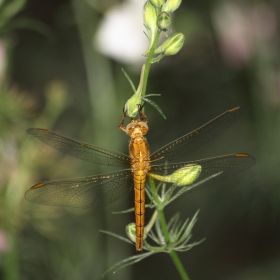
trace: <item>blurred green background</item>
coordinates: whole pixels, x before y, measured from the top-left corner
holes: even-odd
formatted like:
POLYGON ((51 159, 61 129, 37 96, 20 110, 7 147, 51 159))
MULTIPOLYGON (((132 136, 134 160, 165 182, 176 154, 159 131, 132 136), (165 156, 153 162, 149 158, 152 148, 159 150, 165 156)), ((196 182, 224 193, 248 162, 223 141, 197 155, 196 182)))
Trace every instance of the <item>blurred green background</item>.
MULTIPOLYGON (((79 140, 127 154, 128 137, 118 129, 123 106, 133 92, 121 71, 123 67, 137 85, 141 67, 141 55, 148 46, 141 20, 144 1, 90 0, 1 0, 0 5, 0 267, 0 279, 30 279, 100 279, 103 272, 113 264, 136 253, 134 247, 98 232, 102 229, 124 235, 125 225, 134 220, 134 214, 114 215, 110 212, 133 207, 133 197, 128 197, 105 208, 94 210, 42 206, 24 201, 24 192, 34 184, 44 180, 86 176, 116 170, 87 163, 64 155, 33 138, 24 131, 30 127, 46 128, 79 140)), ((170 217, 180 211, 182 220, 192 216, 200 208, 199 218, 193 233, 193 241, 206 240, 200 246, 179 255, 191 280, 209 279, 236 280, 280 279, 280 146, 280 3, 276 0, 267 1, 185 0, 173 18, 173 32, 183 32, 187 41, 177 56, 164 58, 160 63, 152 66, 147 93, 162 93, 156 100, 168 118, 164 120, 152 107, 146 106, 150 130, 148 136, 151 153, 172 140, 198 127, 230 108, 244 104, 251 106, 250 112, 233 127, 213 142, 191 155, 187 160, 198 159, 230 153, 242 152, 254 155, 258 162, 252 169, 217 185, 184 195, 167 208, 166 215, 170 217)), ((168 255, 158 254, 113 275, 107 275, 102 279, 180 279, 168 255)), ((151 213, 147 210, 147 220, 151 213)))

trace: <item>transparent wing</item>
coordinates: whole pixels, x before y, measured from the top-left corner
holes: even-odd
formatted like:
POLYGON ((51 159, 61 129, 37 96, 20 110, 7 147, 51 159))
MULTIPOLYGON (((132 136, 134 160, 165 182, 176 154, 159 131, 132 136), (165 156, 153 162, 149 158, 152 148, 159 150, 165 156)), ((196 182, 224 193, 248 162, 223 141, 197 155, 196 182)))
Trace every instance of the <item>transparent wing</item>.
POLYGON ((249 110, 249 107, 245 106, 240 106, 227 111, 194 131, 187 134, 164 146, 152 154, 150 157, 151 161, 156 160, 157 163, 163 162, 167 160, 169 161, 176 160, 201 147, 208 142, 214 139, 218 136, 237 121, 241 116, 249 110))
POLYGON ((168 175, 173 174, 179 178, 185 177, 185 170, 182 168, 190 165, 197 165, 201 166, 201 170, 196 180, 195 180, 190 184, 184 187, 190 190, 196 189, 207 186, 228 177, 233 176, 251 167, 256 163, 255 158, 249 155, 239 153, 241 154, 233 154, 227 155, 206 159, 194 161, 180 163, 176 163, 168 165, 162 165, 152 166, 149 173, 160 175, 168 175))
POLYGON ((122 171, 89 177, 59 180, 43 182, 35 185, 25 192, 25 199, 29 201, 41 204, 57 206, 66 206, 84 208, 93 208, 109 204, 121 198, 131 191, 133 184, 133 178, 131 170, 124 170, 122 171))
POLYGON ((112 166, 116 166, 126 168, 130 167, 130 158, 124 154, 108 150, 92 145, 75 140, 44 129, 31 128, 26 131, 46 144, 64 153, 77 158, 90 162, 105 165, 112 166))

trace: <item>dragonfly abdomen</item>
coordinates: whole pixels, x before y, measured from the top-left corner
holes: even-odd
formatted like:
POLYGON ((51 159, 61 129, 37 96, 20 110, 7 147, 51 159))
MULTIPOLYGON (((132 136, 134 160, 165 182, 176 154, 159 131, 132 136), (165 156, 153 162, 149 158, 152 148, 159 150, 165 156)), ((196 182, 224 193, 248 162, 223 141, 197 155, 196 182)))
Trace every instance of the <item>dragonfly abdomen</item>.
POLYGON ((142 170, 140 171, 135 171, 134 174, 134 181, 135 203, 135 213, 136 235, 136 250, 138 251, 142 251, 143 245, 144 234, 145 218, 145 191, 146 175, 146 171, 142 170))

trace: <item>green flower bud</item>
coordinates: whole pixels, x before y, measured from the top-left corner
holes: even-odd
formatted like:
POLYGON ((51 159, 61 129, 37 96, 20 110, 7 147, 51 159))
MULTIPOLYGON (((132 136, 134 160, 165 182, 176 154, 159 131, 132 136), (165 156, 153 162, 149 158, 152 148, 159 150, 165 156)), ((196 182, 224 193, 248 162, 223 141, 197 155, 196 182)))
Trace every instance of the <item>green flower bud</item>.
MULTIPOLYGON (((136 241, 136 227, 135 223, 132 223, 128 224, 125 228, 126 233, 128 237, 131 241, 135 243, 136 241)), ((146 239, 147 235, 147 232, 145 227, 144 230, 144 234, 143 239, 146 239)))
POLYGON ((145 56, 149 53, 155 38, 157 30, 157 15, 156 8, 150 3, 152 2, 147 1, 144 6, 143 11, 143 16, 144 24, 147 30, 147 34, 150 44, 148 48, 144 53, 143 55, 145 56))
POLYGON ((180 187, 183 186, 192 184, 198 177, 200 175, 201 171, 201 165, 190 164, 177 170, 173 173, 172 174, 163 176, 151 173, 149 175, 153 178, 160 181, 169 183, 173 183, 180 187))
POLYGON ((144 73, 145 69, 145 63, 142 67, 141 73, 140 80, 137 90, 133 96, 127 100, 127 101, 124 108, 125 112, 128 117, 133 118, 138 114, 139 106, 139 104, 140 106, 142 101, 141 97, 143 86, 144 73))
POLYGON ((151 3, 156 7, 161 7, 163 4, 164 6, 165 0, 150 0, 151 3))
POLYGON ((155 7, 148 1, 147 1, 144 6, 143 11, 143 17, 144 23, 147 29, 149 38, 151 42, 152 42, 155 36, 157 28, 156 23, 157 19, 157 15, 155 7))
POLYGON ((166 13, 171 13, 177 9, 180 5, 182 1, 183 0, 167 0, 167 3, 164 5, 163 10, 164 11, 168 12, 166 13))
POLYGON ((141 96, 137 95, 134 94, 131 98, 128 99, 125 105, 125 112, 128 117, 133 118, 138 114, 139 106, 140 104, 141 106, 141 96))
POLYGON ((184 43, 185 38, 183 34, 181 33, 176 33, 171 37, 164 41, 162 45, 155 50, 155 54, 160 53, 162 53, 167 56, 170 55, 174 55, 178 53, 182 47, 184 43))
POLYGON ((131 223, 127 225, 125 229, 127 235, 130 240, 135 243, 136 241, 136 227, 135 223, 131 223))
POLYGON ((157 20, 157 27, 161 29, 161 30, 165 30, 171 23, 171 19, 170 15, 166 12, 162 12, 158 15, 157 20))

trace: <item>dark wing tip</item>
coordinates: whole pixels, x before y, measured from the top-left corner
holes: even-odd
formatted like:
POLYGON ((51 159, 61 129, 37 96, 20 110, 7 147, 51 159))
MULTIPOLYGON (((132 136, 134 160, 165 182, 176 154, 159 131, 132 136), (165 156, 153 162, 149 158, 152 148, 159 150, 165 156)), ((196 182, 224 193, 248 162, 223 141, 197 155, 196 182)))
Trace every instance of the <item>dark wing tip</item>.
POLYGON ((238 106, 228 110, 228 112, 232 113, 233 112, 237 110, 242 110, 247 111, 251 108, 249 106, 245 105, 240 105, 242 106, 238 106))
POLYGON ((234 155, 237 157, 242 158, 242 157, 244 158, 248 158, 249 162, 250 161, 252 167, 256 162, 256 159, 252 156, 248 154, 242 153, 238 153, 234 155))
POLYGON ((249 157, 249 155, 244 153, 238 153, 234 155, 237 157, 249 157))
POLYGON ((228 110, 228 112, 232 112, 240 109, 241 107, 242 106, 238 106, 236 107, 235 107, 231 109, 228 110))
POLYGON ((46 183, 43 182, 39 183, 31 187, 30 189, 36 189, 44 186, 45 184, 46 183))
POLYGON ((33 133, 37 131, 42 132, 49 133, 50 131, 45 129, 35 128, 30 128, 25 131, 30 134, 35 134, 33 133))
POLYGON ((34 201, 34 192, 35 194, 37 193, 33 191, 35 190, 44 186, 45 186, 45 182, 41 182, 41 183, 36 184, 26 191, 24 195, 24 198, 28 201, 37 203, 38 202, 34 201))

